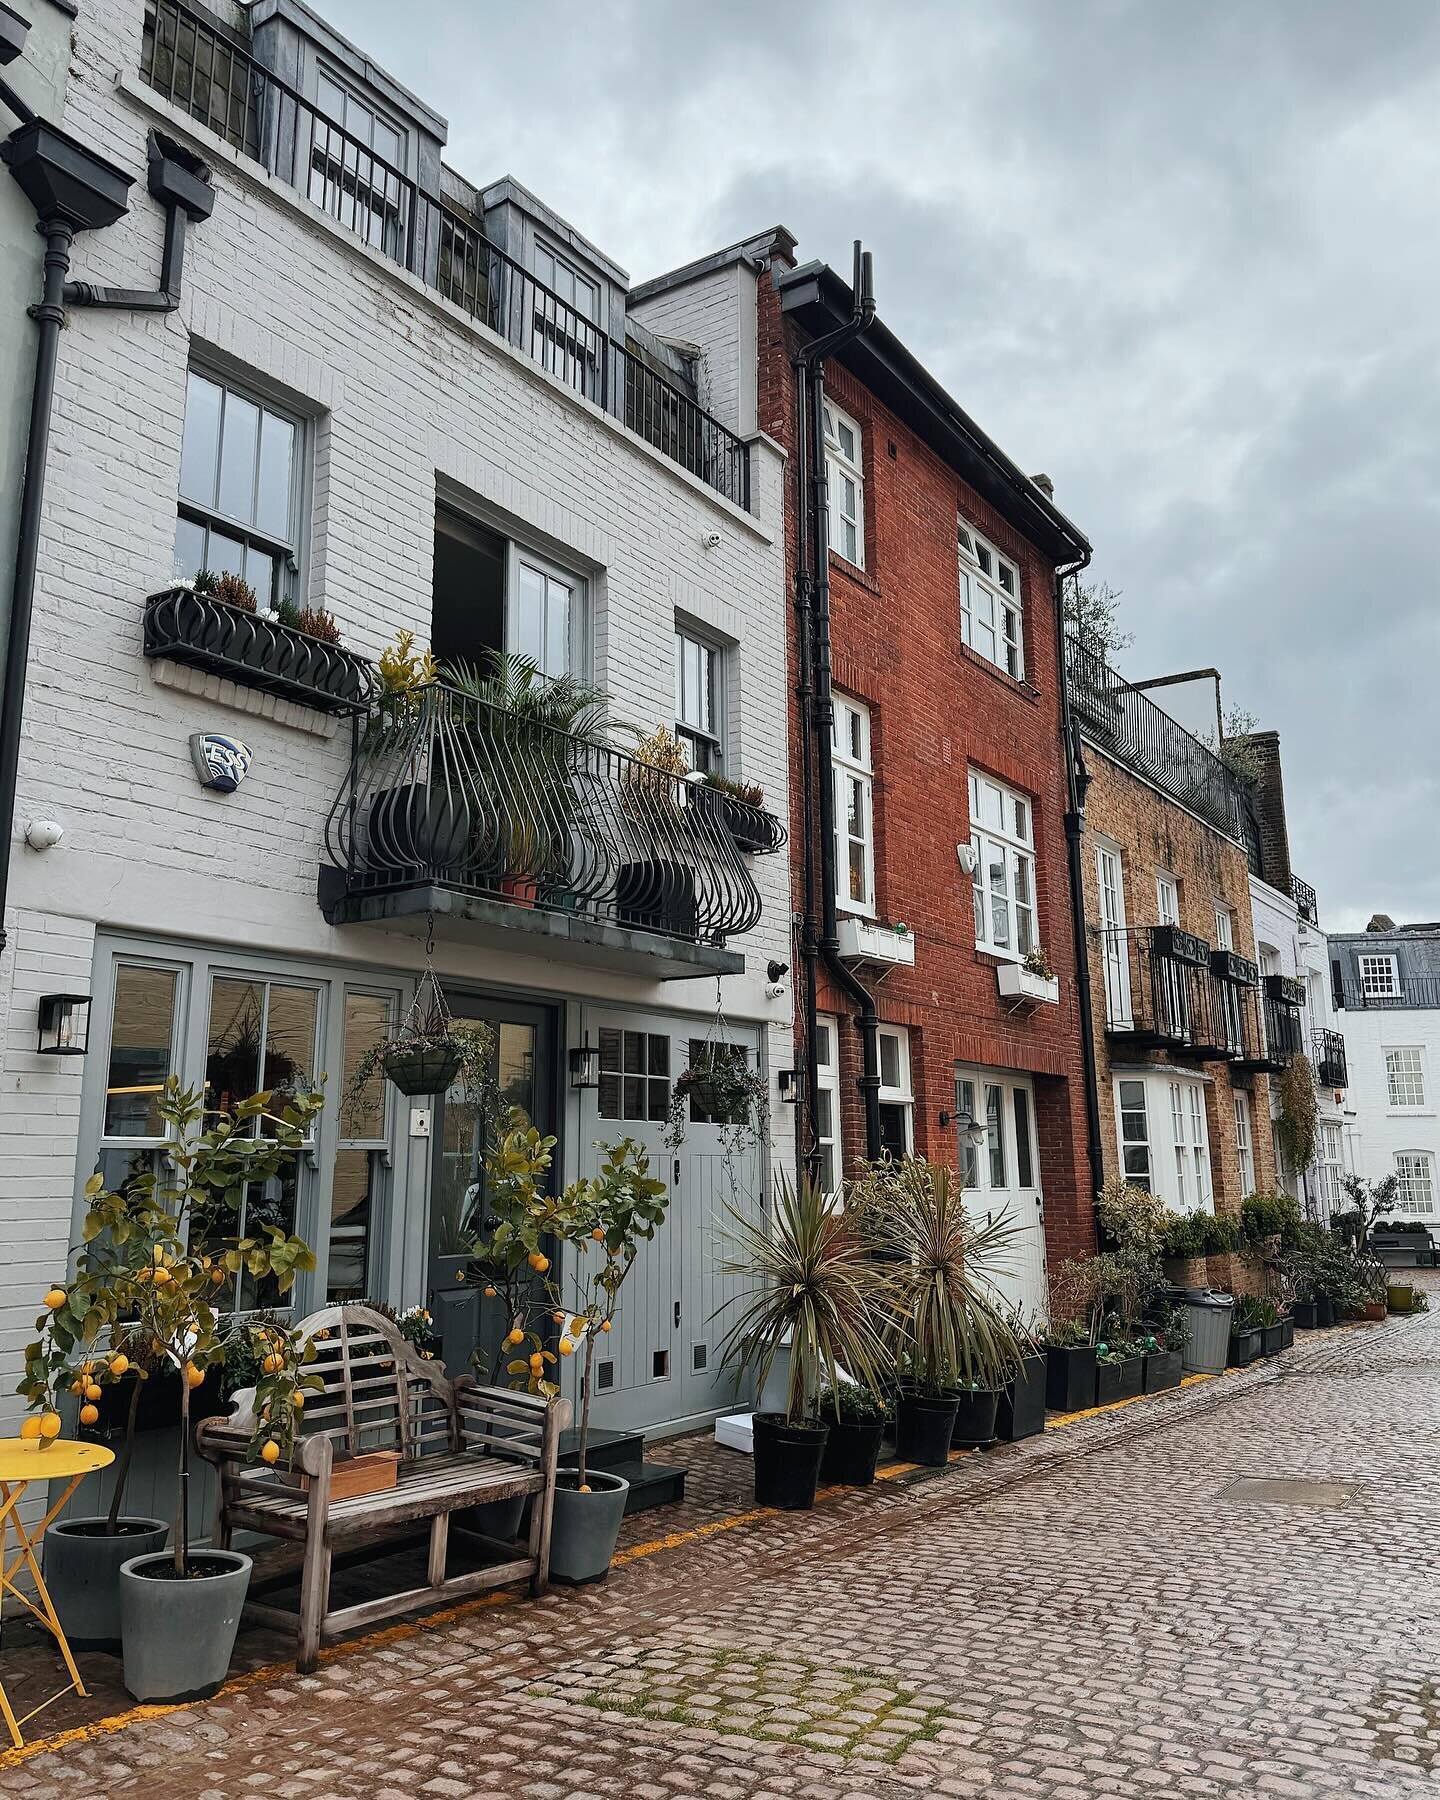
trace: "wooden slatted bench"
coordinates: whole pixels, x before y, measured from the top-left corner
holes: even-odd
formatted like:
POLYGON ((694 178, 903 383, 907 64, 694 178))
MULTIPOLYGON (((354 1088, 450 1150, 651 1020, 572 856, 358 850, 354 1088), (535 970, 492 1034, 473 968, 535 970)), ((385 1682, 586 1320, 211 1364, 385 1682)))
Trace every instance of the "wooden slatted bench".
POLYGON ((420 1356, 385 1316, 361 1305, 331 1306, 309 1316, 299 1327, 317 1340, 318 1360, 306 1370, 323 1376, 325 1388, 308 1396, 291 1475, 281 1476, 246 1460, 251 1433, 221 1419, 205 1420, 197 1430, 197 1450, 217 1468, 216 1543, 228 1549, 235 1531, 259 1532, 282 1542, 256 1553, 252 1589, 296 1562, 295 1546, 303 1546, 299 1614, 255 1600, 246 1605, 255 1615, 298 1631, 297 1671, 313 1670, 322 1645, 344 1632, 415 1608, 529 1578, 532 1595, 543 1592, 548 1580, 551 1524, 559 1438, 570 1417, 570 1403, 480 1385, 467 1376, 449 1380, 440 1365, 420 1356), (430 1535, 426 1585, 332 1610, 328 1599, 333 1557, 427 1522, 430 1535), (521 1554, 454 1577, 445 1574, 451 1514, 474 1505, 534 1494, 528 1541, 521 1554), (335 1498, 331 1491, 336 1458, 383 1450, 399 1453, 397 1484, 380 1492, 335 1498))

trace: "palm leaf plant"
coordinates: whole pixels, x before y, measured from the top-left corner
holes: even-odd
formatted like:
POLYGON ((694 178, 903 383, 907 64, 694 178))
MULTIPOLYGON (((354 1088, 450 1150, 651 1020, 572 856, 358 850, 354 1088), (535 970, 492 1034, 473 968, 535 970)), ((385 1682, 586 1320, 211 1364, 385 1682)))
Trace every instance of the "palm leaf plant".
POLYGON ((994 1281, 1017 1230, 1004 1219, 981 1224, 964 1207, 960 1182, 949 1168, 910 1158, 872 1166, 859 1188, 860 1212, 872 1247, 887 1264, 887 1336, 908 1379, 902 1384, 897 1421, 897 1446, 902 1457, 923 1462, 946 1461, 962 1391, 1001 1389, 1022 1363, 1023 1349, 994 1281))
POLYGON ((770 1219, 757 1221, 728 1203, 721 1272, 751 1284, 729 1304, 739 1304, 723 1343, 723 1360, 762 1394, 783 1348, 789 1351, 784 1414, 756 1413, 754 1423, 756 1499, 762 1503, 801 1508, 811 1506, 829 1427, 817 1412, 822 1387, 835 1395, 848 1380, 879 1388, 887 1386, 891 1365, 882 1333, 887 1272, 872 1256, 852 1214, 837 1205, 821 1186, 807 1181, 797 1187, 780 1178, 770 1219))

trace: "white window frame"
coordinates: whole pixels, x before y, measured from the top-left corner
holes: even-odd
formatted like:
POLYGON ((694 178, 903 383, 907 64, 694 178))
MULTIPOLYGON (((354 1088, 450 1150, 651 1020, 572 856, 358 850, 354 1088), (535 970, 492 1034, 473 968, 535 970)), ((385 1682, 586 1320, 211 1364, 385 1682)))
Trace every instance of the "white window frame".
POLYGON ((1217 902, 1214 907, 1215 927, 1215 949, 1229 951, 1234 949, 1233 924, 1233 915, 1230 908, 1217 902))
POLYGON ((1367 998, 1399 997, 1402 993, 1398 972, 1398 962, 1395 954, 1373 953, 1360 953, 1357 958, 1357 970, 1359 977, 1362 1001, 1367 998))
POLYGON ((1399 1188, 1396 1199, 1396 1211, 1401 1218, 1433 1215, 1435 1209, 1435 1158, 1432 1151, 1421 1149, 1395 1151, 1395 1167, 1399 1188))
POLYGON ((176 534, 172 566, 177 577, 191 578, 203 567, 221 573, 226 565, 213 554, 216 536, 240 542, 242 551, 239 573, 256 591, 260 611, 270 610, 282 600, 298 600, 302 550, 312 437, 304 417, 269 398, 259 386, 200 362, 192 362, 188 369, 176 495, 176 534), (235 400, 258 410, 252 489, 254 501, 249 519, 227 511, 219 503, 227 415, 235 400), (213 480, 208 500, 185 490, 185 438, 191 415, 192 383, 201 382, 220 391, 220 412, 216 435, 213 480), (259 503, 259 477, 266 416, 289 428, 293 434, 285 532, 278 534, 261 526, 256 515, 259 503), (202 559, 194 570, 179 555, 181 530, 187 526, 202 533, 202 559), (250 558, 252 549, 273 564, 268 589, 253 579, 250 558))
POLYGON ((1177 878, 1164 870, 1156 872, 1157 921, 1161 925, 1179 925, 1179 888, 1177 878))
POLYGON ((1318 1122, 1316 1159, 1313 1165, 1324 1210, 1324 1218, 1327 1223, 1331 1212, 1342 1196, 1341 1182, 1345 1172, 1342 1135, 1339 1125, 1332 1121, 1322 1120, 1318 1122))
POLYGON ((967 773, 972 846, 977 858, 972 877, 973 919, 977 949, 1017 963, 1042 941, 1037 906, 1034 804, 1033 796, 1023 793, 972 767, 967 773), (981 822, 986 793, 999 798, 1001 827, 981 822), (996 928, 996 901, 1003 903, 1010 942, 1003 942, 996 928), (998 864, 1005 887, 1002 895, 990 881, 991 864, 998 864), (1024 827, 1017 823, 1017 809, 1023 808, 1024 827), (1027 898, 1019 898, 1022 885, 1027 898))
POLYGON ((590 664, 589 582, 574 570, 552 562, 513 539, 507 539, 503 626, 507 651, 533 659, 540 674, 551 680, 566 673, 582 681, 589 680, 590 664), (544 583, 540 637, 541 655, 535 658, 529 648, 521 645, 519 630, 522 576, 526 570, 540 577, 544 583), (565 668, 561 671, 547 666, 550 635, 549 612, 553 589, 564 589, 568 597, 565 668))
POLYGON ((1421 1112, 1429 1110, 1426 1061, 1422 1045, 1386 1046, 1383 1050, 1386 1076, 1388 1109, 1393 1112, 1421 1112), (1406 1059, 1403 1065, 1398 1059, 1406 1059))
POLYGON ((832 520, 829 547, 844 560, 863 570, 865 566, 865 519, 863 457, 863 433, 859 422, 827 398, 825 402, 825 450, 827 483, 832 520), (851 434, 852 455, 842 447, 841 429, 851 434), (849 483, 851 503, 847 508, 845 486, 849 483))
POLYGON ((836 693, 832 729, 832 778, 834 785, 834 818, 837 906, 842 912, 875 917, 874 777, 871 714, 864 702, 836 693), (850 892, 851 845, 860 845, 865 894, 858 897, 850 892), (851 832, 849 823, 852 786, 858 803, 858 833, 851 832))
POLYGON ((839 1018, 833 1015, 819 1014, 816 1021, 817 1031, 824 1034, 817 1039, 816 1072, 817 1093, 829 1095, 830 1130, 822 1129, 820 1108, 816 1108, 816 1130, 820 1154, 821 1182, 827 1195, 833 1198, 842 1192, 844 1173, 843 1124, 841 1101, 839 1018))
POLYGON ((692 769, 717 773, 723 772, 725 765, 725 650, 717 643, 678 619, 675 625, 675 704, 677 737, 687 746, 692 769), (690 652, 698 653, 699 665, 696 679, 692 680, 690 652))
POLYGON ((1113 1073, 1112 1084, 1121 1177, 1147 1189, 1176 1210, 1214 1210, 1213 1173, 1203 1079, 1158 1065, 1153 1069, 1120 1069, 1113 1073), (1125 1137, 1125 1115, 1142 1118, 1145 1137, 1125 1137), (1134 1104, 1137 1087, 1144 1103, 1134 1104))
POLYGON ((1019 682, 1025 678, 1023 594, 1019 566, 959 515, 957 519, 957 550, 962 639, 970 649, 1019 682))
POLYGON ((1255 1165, 1252 1116, 1249 1095, 1241 1089, 1233 1092, 1237 1156, 1240 1174, 1242 1198, 1255 1192, 1255 1165))
POLYGON ((1119 1030, 1129 1030, 1133 1024, 1133 997, 1131 988, 1123 854, 1120 845, 1101 840, 1096 847, 1096 876, 1101 952, 1105 983, 1107 1023, 1119 1030))
POLYGON ((879 1104, 897 1106, 903 1111, 905 1154, 914 1155, 914 1100, 909 1032, 905 1027, 881 1024, 878 1030, 881 1083, 878 1096, 879 1104), (887 1082, 884 1077, 885 1047, 887 1040, 896 1046, 895 1081, 887 1082))

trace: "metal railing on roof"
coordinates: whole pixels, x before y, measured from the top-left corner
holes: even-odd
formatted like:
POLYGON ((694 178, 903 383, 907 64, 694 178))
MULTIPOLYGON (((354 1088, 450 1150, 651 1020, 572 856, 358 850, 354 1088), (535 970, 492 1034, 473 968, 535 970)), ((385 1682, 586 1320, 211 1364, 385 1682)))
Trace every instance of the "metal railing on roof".
POLYGON ((727 499, 750 509, 750 447, 685 393, 486 238, 478 226, 410 177, 254 58, 225 31, 177 0, 147 0, 140 71, 148 85, 245 156, 297 191, 366 243, 540 363, 544 368, 727 499))
POLYGON ((1240 793, 1235 778, 1219 758, 1144 693, 1129 685, 1098 656, 1072 636, 1067 638, 1066 667, 1073 709, 1081 731, 1101 749, 1235 842, 1246 844, 1240 793))

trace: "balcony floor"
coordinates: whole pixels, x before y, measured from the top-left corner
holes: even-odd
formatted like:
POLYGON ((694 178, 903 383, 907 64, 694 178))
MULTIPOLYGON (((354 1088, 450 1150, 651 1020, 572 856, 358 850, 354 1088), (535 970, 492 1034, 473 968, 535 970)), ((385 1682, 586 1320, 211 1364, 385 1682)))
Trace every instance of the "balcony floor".
POLYGON ((466 944, 642 975, 661 981, 742 973, 746 964, 741 953, 572 913, 523 906, 434 884, 420 884, 382 892, 351 893, 327 891, 326 875, 336 878, 340 872, 326 870, 322 871, 320 901, 327 921, 333 925, 364 924, 424 937, 431 912, 437 937, 466 944))

